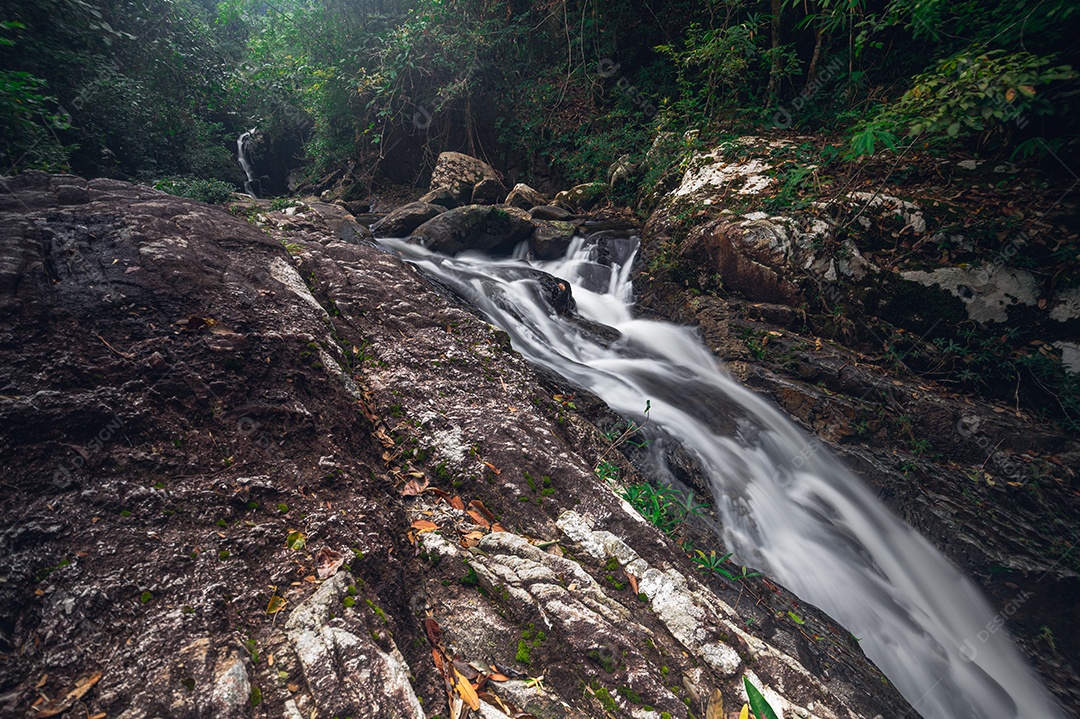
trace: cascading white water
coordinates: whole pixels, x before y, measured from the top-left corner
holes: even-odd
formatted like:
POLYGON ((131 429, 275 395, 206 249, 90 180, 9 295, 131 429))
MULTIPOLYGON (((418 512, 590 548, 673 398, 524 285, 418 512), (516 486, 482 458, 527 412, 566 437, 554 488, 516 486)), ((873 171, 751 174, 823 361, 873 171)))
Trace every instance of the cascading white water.
POLYGON ((244 186, 245 192, 253 196, 257 196, 254 187, 255 177, 253 167, 248 156, 246 144, 249 137, 256 132, 257 128, 253 128, 246 131, 239 136, 237 140, 237 157, 238 161, 245 173, 246 179, 244 186))
POLYGON ((496 260, 471 253, 449 259, 400 240, 383 240, 384 245, 455 290, 511 336, 514 347, 529 360, 596 394, 618 412, 637 417, 651 399, 650 419, 695 455, 709 476, 728 547, 742 563, 764 570, 804 599, 824 609, 859 637, 863 649, 925 719, 984 719, 1055 718, 1063 715, 1003 631, 983 631, 995 621, 993 609, 970 580, 957 571, 930 543, 897 518, 817 440, 804 433, 770 403, 727 376, 691 328, 633 318, 630 268, 636 244, 623 253, 623 262, 609 267, 595 263, 597 248, 576 238, 563 261, 526 263, 523 259, 496 260), (612 343, 602 341, 542 303, 529 265, 571 283, 581 317, 616 328, 623 337, 612 343), (726 433, 717 426, 737 428, 726 433))

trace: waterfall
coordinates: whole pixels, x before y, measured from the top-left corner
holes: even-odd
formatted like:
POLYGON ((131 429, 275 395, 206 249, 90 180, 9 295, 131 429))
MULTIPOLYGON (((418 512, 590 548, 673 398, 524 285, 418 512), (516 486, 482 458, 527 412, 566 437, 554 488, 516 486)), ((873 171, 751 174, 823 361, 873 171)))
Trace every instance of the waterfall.
POLYGON ((861 647, 925 719, 1005 719, 1062 717, 1062 712, 996 622, 1000 618, 972 581, 955 569, 928 541, 893 515, 878 498, 819 441, 794 425, 775 405, 730 378, 691 328, 633 318, 631 269, 637 241, 606 240, 605 254, 619 257, 610 264, 598 263, 598 245, 576 237, 564 259, 548 262, 490 258, 468 253, 450 259, 401 240, 382 240, 384 245, 464 297, 511 337, 514 348, 533 362, 596 394, 617 412, 639 417, 647 399, 651 401, 650 424, 677 441, 700 462, 709 479, 727 547, 741 563, 761 569, 834 617, 861 640, 861 647), (619 340, 599 340, 587 327, 557 315, 540 298, 535 278, 521 270, 530 266, 570 282, 581 317, 619 330, 619 340))
POLYGON ((256 180, 254 173, 253 167, 250 161, 247 150, 247 140, 258 128, 252 128, 239 135, 237 142, 237 157, 238 161, 245 173, 246 177, 244 188, 245 192, 253 196, 258 197, 257 193, 254 187, 256 180))

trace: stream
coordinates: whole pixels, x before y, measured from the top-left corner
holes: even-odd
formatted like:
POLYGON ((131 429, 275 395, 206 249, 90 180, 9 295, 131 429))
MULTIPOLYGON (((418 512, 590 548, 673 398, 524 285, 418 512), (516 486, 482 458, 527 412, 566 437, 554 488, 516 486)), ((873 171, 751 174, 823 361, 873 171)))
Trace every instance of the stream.
POLYGON ((400 240, 383 240, 382 244, 455 292, 510 335, 514 348, 526 358, 600 397, 619 414, 640 419, 647 400, 651 402, 650 423, 678 441, 698 460, 708 476, 725 543, 739 564, 758 568, 828 613, 860 639, 860 646, 925 719, 1019 719, 1064 716, 1003 630, 985 631, 1000 618, 974 584, 953 566, 929 542, 893 515, 863 482, 830 453, 823 443, 800 429, 772 403, 731 378, 691 328, 634 318, 631 273, 637 240, 604 239, 605 246, 576 237, 563 260, 528 263, 521 248, 513 258, 496 259, 469 253, 450 258, 400 240), (531 267, 570 282, 580 317, 618 330, 620 338, 607 341, 549 308, 531 267))

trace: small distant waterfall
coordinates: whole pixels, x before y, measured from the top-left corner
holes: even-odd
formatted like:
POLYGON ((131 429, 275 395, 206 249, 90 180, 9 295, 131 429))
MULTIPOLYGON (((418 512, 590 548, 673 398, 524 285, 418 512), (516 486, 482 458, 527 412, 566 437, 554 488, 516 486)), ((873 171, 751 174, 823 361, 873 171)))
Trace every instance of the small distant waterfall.
POLYGON ((251 162, 247 152, 247 140, 258 128, 253 128, 243 133, 238 137, 237 144, 237 155, 238 161, 245 173, 246 179, 244 186, 245 192, 253 196, 259 196, 254 187, 256 180, 251 162))

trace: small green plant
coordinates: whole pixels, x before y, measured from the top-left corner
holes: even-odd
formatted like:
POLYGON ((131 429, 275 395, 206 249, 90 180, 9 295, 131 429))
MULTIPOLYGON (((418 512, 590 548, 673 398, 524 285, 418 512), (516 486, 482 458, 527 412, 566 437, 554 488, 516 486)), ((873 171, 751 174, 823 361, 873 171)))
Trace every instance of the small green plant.
POLYGON ((691 515, 701 515, 708 505, 696 502, 692 491, 685 494, 672 487, 662 485, 658 487, 646 482, 627 486, 621 496, 651 523, 670 535, 691 515))
POLYGON ((155 188, 170 194, 189 198, 210 204, 221 204, 227 201, 236 189, 231 184, 218 180, 187 177, 164 178, 155 183, 155 188))
POLYGON ((526 640, 522 639, 517 642, 517 651, 515 656, 515 660, 523 664, 528 665, 530 664, 531 646, 526 640))
POLYGON ((145 604, 151 601, 153 595, 149 591, 145 591, 141 593, 140 598, 141 603, 145 604))

